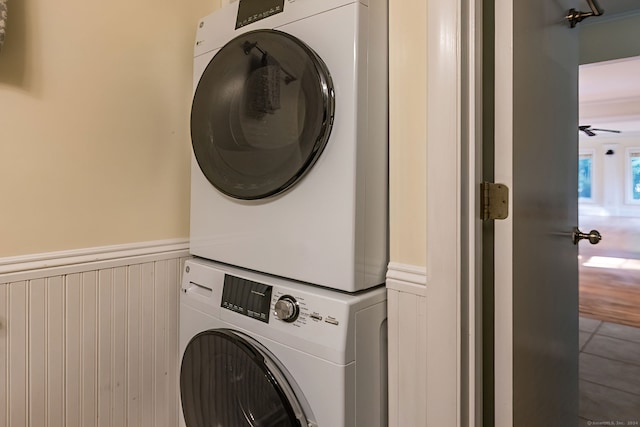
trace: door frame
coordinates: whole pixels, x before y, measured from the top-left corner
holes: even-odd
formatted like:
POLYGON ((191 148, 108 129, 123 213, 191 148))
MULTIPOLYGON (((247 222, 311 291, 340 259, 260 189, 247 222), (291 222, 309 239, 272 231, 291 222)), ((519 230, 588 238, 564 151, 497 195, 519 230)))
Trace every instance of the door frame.
MULTIPOLYGON (((503 65, 512 63, 513 0, 498 1, 495 7, 504 32, 495 36, 495 58, 485 59, 482 48, 483 0, 461 1, 429 0, 424 21, 426 29, 427 68, 426 207, 426 266, 425 353, 417 360, 426 366, 425 414, 416 425, 482 426, 483 417, 482 254, 482 224, 479 218, 480 195, 479 186, 483 172, 482 153, 483 142, 482 113, 483 97, 500 97, 495 116, 511 116, 513 90, 510 76, 497 75, 495 79, 507 87, 497 93, 482 94, 483 61, 490 60, 503 65)), ((486 365, 500 366, 500 374, 487 373, 496 397, 488 396, 487 406, 495 409, 495 425, 511 425, 513 421, 513 292, 510 288, 495 297, 495 335, 501 335, 486 365)), ((512 141, 513 124, 495 126, 495 140, 512 141)), ((513 258, 511 245, 495 248, 495 257, 508 265, 513 258)), ((501 269, 494 280, 511 284, 513 269, 501 269)), ((507 219, 499 233, 511 233, 511 219, 507 219)), ((513 156, 510 145, 501 152, 501 156, 513 156)), ((404 395, 400 386, 399 397, 414 400, 416 396, 404 395)))
MULTIPOLYGON (((499 258, 504 267, 493 273, 494 290, 499 287, 499 291, 494 292, 494 317, 493 366, 501 366, 499 370, 493 369, 494 413, 494 426, 510 426, 513 422, 513 290, 511 286, 497 286, 512 283, 513 273, 513 225, 512 216, 504 220, 503 226, 494 228, 494 239, 510 243, 494 246, 494 260, 499 258)), ((504 20, 513 16, 513 1, 509 0, 502 1, 496 0, 495 19, 503 19, 503 25, 494 27, 494 62, 499 63, 513 64, 512 40, 513 36, 513 19, 504 20)), ((496 101, 494 107, 495 117, 511 117, 513 109, 513 82, 511 73, 503 75, 499 72, 506 67, 498 67, 494 72, 494 80, 505 83, 494 87, 496 101)), ((495 156, 495 163, 510 163, 513 156, 512 138, 513 134, 513 120, 506 120, 502 126, 494 126, 495 156)), ((513 174, 502 171, 506 175, 498 176, 494 179, 511 181, 513 174)), ((509 201, 509 211, 513 212, 512 197, 509 201)))
MULTIPOLYGON (((482 0, 428 0, 411 0, 398 7, 412 12, 411 25, 419 25, 425 31, 413 31, 419 38, 408 45, 390 43, 391 57, 396 59, 393 70, 413 65, 417 55, 427 72, 413 76, 416 90, 408 100, 401 99, 401 106, 392 105, 390 112, 412 116, 406 110, 415 104, 426 124, 424 132, 422 127, 398 135, 418 138, 413 146, 426 147, 425 170, 416 171, 424 181, 417 184, 424 199, 426 214, 419 219, 427 232, 415 234, 425 251, 424 263, 413 266, 400 265, 392 259, 387 274, 387 288, 389 292, 389 402, 390 427, 446 425, 468 427, 482 426, 482 324, 481 320, 482 226, 479 215, 480 175, 482 171, 482 0), (416 55, 411 49, 424 49, 416 55)), ((405 30, 395 3, 390 10, 391 24, 401 32, 405 30)), ((392 114, 390 128, 406 123, 392 114)), ((397 162, 392 155, 391 169, 408 166, 397 162)), ((391 210, 395 209, 394 196, 391 192, 391 210)), ((405 140, 397 142, 403 149, 405 140)), ((396 143, 392 132, 391 146, 396 143)), ((395 191, 407 191, 404 187, 395 191)))
POLYGON ((478 0, 464 1, 432 0, 427 3, 427 176, 426 182, 427 216, 426 220, 427 272, 426 312, 427 340, 426 347, 427 387, 427 425, 482 426, 482 300, 481 295, 482 273, 482 222, 479 215, 482 154, 482 1, 478 0))

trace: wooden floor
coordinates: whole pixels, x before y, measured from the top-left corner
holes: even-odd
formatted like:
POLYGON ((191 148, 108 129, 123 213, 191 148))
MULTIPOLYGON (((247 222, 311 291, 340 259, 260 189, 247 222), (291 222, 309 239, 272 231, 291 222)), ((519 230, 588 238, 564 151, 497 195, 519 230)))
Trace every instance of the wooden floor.
POLYGON ((581 242, 580 247, 579 277, 580 281, 579 310, 581 315, 605 321, 637 327, 640 327, 640 218, 616 218, 580 217, 580 226, 583 231, 598 229, 604 238, 599 245, 589 245, 585 242, 581 242))

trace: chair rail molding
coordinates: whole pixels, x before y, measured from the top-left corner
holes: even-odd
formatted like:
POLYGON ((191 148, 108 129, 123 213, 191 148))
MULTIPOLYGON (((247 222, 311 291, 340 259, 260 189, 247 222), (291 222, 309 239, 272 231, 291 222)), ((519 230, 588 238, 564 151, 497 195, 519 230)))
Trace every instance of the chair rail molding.
POLYGON ((401 292, 409 293, 420 296, 426 296, 427 276, 427 271, 426 267, 400 263, 396 262, 389 262, 386 277, 387 281, 386 282, 387 289, 394 290, 401 292))
POLYGON ((0 258, 0 283, 66 274, 84 271, 87 263, 92 263, 95 268, 107 268, 120 265, 123 258, 127 258, 130 263, 141 263, 150 260, 166 259, 187 256, 189 244, 188 239, 169 239, 108 246, 95 247, 10 257, 0 258))

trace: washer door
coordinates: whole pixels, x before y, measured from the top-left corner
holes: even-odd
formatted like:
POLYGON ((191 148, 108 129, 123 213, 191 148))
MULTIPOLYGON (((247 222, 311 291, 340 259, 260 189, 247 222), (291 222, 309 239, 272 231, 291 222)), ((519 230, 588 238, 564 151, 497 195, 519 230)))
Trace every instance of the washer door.
POLYGON ((195 336, 187 346, 183 356, 180 377, 180 389, 184 419, 187 427, 231 426, 272 427, 308 426, 315 424, 307 420, 298 397, 294 391, 295 382, 287 378, 286 371, 278 366, 274 357, 262 346, 251 338, 241 333, 225 329, 218 329, 203 332, 195 336))
POLYGON ((203 72, 194 95, 191 116, 191 134, 194 153, 200 168, 209 181, 224 194, 239 199, 261 199, 283 192, 299 180, 315 163, 328 141, 334 117, 334 93, 332 80, 325 64, 315 52, 300 40, 286 33, 274 30, 258 30, 245 33, 233 39, 218 51, 203 72))

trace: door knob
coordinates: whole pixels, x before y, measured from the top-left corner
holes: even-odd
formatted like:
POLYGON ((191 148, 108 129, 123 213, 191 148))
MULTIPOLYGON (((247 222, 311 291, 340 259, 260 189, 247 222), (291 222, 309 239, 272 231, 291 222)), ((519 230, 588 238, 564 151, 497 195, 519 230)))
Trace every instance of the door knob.
POLYGON ((599 243, 602 239, 600 232, 596 230, 592 230, 588 233, 584 233, 580 231, 576 226, 572 233, 572 239, 573 243, 577 245, 579 241, 584 239, 588 239, 591 244, 595 244, 599 243))

